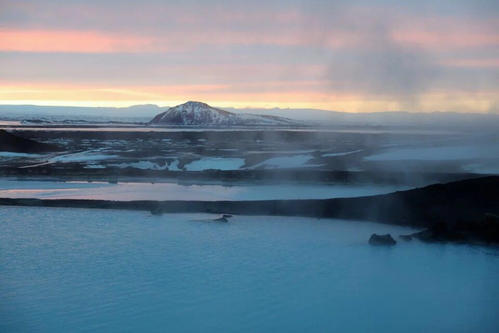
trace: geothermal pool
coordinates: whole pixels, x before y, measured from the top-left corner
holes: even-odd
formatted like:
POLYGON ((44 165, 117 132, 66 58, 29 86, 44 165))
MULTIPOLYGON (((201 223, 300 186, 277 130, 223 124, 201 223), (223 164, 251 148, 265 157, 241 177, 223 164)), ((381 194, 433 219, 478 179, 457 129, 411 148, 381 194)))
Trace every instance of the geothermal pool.
POLYGON ((73 332, 94 331, 117 332, 129 331, 206 332, 302 332, 307 331, 340 332, 350 331, 417 332, 496 332, 498 327, 499 289, 499 250, 461 245, 423 244, 417 241, 401 242, 391 248, 371 247, 367 243, 370 234, 389 232, 396 236, 413 230, 405 228, 365 222, 303 218, 256 216, 234 216, 229 223, 204 222, 213 216, 201 214, 169 214, 155 216, 142 212, 56 208, 30 208, 0 207, 0 332, 73 332))

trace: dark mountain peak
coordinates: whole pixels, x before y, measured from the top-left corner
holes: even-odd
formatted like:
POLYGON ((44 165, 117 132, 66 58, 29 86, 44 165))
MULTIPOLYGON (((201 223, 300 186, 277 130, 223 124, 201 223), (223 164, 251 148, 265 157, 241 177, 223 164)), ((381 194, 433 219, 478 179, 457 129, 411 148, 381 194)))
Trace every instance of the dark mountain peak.
POLYGON ((188 102, 179 105, 177 106, 192 107, 204 107, 208 108, 210 107, 207 103, 196 101, 186 101, 188 102))

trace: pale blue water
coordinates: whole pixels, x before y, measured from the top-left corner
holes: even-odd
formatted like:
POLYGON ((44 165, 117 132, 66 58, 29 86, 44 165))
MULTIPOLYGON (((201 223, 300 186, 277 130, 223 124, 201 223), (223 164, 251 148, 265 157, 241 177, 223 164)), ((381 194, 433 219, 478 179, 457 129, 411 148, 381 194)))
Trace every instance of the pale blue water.
POLYGON ((169 183, 121 182, 117 184, 112 184, 101 182, 91 182, 29 181, 6 180, 0 178, 0 197, 13 198, 67 199, 78 199, 129 200, 182 200, 186 201, 199 200, 213 201, 218 200, 262 200, 285 199, 319 199, 376 195, 411 189, 411 186, 399 184, 284 184, 236 184, 228 185, 200 184, 202 185, 169 183))
POLYGON ((497 332, 499 320, 499 259, 497 250, 455 245, 429 245, 416 242, 399 243, 393 248, 375 248, 366 244, 371 232, 405 233, 408 229, 371 223, 297 218, 235 216, 229 224, 194 221, 208 216, 191 214, 154 216, 141 212, 72 209, 0 207, 0 332, 146 332, 309 332, 497 332))

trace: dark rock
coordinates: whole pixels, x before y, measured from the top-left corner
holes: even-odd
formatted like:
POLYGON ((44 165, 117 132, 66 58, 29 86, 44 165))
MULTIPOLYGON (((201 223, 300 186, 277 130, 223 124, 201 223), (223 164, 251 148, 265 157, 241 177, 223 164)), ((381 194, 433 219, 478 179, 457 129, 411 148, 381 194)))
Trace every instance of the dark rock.
POLYGON ((222 214, 221 217, 214 219, 211 221, 220 222, 228 222, 229 218, 233 217, 232 216, 231 214, 222 214))
POLYGON ((10 133, 4 130, 0 130, 0 151, 5 151, 23 153, 41 153, 58 151, 60 148, 54 145, 38 142, 33 140, 21 137, 10 133))
POLYGON ((391 246, 396 244, 396 241, 392 238, 393 237, 389 234, 382 235, 372 234, 369 240, 369 244, 374 245, 386 245, 391 246))
POLYGON ((407 241, 411 241, 413 237, 410 235, 400 235, 399 237, 404 240, 407 241))
POLYGON ((421 241, 428 242, 435 242, 438 240, 437 239, 433 231, 429 229, 425 229, 425 230, 411 234, 410 236, 413 238, 415 238, 421 241))
POLYGON ((490 243, 492 242, 499 243, 499 216, 494 214, 486 213, 483 222, 480 226, 481 228, 479 236, 483 236, 481 238, 485 241, 490 243))
POLYGON ((495 224, 499 225, 499 216, 494 214, 489 213, 485 213, 485 222, 491 224, 495 224))
POLYGON ((454 226, 450 226, 443 222, 440 222, 422 231, 411 234, 412 237, 425 242, 446 242, 450 241, 455 242, 462 242, 467 241, 470 234, 469 232, 461 227, 457 228, 454 226))

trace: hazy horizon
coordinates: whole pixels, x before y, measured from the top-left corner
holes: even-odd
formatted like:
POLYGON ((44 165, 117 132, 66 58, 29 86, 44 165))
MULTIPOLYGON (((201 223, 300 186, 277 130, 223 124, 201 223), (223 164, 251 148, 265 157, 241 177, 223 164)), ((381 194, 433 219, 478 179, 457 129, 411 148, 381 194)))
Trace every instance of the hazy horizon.
MULTIPOLYGON (((444 113, 485 115, 492 114, 499 114, 496 109, 480 112, 473 111, 439 110, 428 110, 424 111, 399 109, 391 110, 384 110, 372 111, 368 110, 360 111, 348 111, 308 107, 282 107, 278 106, 268 107, 261 107, 248 105, 246 106, 237 106, 212 104, 205 101, 195 100, 195 102, 206 103, 212 107, 227 110, 249 111, 256 110, 276 110, 305 111, 309 110, 335 113, 358 114, 365 114, 382 113, 386 114, 395 113, 425 114, 444 113)), ((135 104, 131 104, 115 105, 113 102, 95 105, 83 103, 65 103, 60 104, 42 103, 38 104, 28 103, 19 103, 15 104, 5 103, 0 103, 0 108, 10 107, 17 108, 26 107, 45 108, 57 108, 92 109, 127 110, 152 108, 167 109, 194 100, 193 99, 177 102, 179 104, 168 104, 164 103, 160 104, 146 102, 135 104)))
MULTIPOLYGON (((449 112, 445 111, 437 112, 410 112, 406 111, 364 112, 344 112, 331 110, 311 109, 277 108, 244 108, 222 107, 211 105, 212 107, 221 109, 236 114, 244 114, 263 115, 286 118, 295 122, 290 126, 315 126, 326 127, 351 126, 364 127, 381 126, 399 128, 410 128, 422 130, 463 130, 467 132, 474 131, 496 131, 499 127, 499 113, 479 113, 449 112)), ((142 124, 147 124, 156 117, 175 106, 160 106, 153 104, 134 105, 129 107, 101 107, 67 106, 13 105, 0 105, 0 121, 17 121, 57 123, 68 121, 105 122, 115 121, 127 123, 142 124)))

